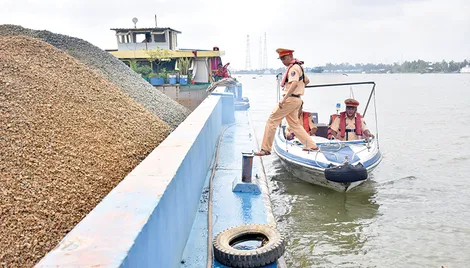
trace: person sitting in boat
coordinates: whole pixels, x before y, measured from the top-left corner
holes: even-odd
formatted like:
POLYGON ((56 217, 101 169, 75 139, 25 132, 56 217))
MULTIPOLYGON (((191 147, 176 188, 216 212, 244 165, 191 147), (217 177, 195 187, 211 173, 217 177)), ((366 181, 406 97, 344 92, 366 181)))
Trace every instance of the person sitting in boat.
POLYGON ((364 138, 375 137, 369 130, 363 118, 357 111, 357 107, 359 106, 359 102, 354 99, 345 99, 346 111, 342 112, 338 115, 333 115, 334 117, 330 126, 332 136, 337 139, 343 141, 347 141, 356 140, 364 138))
MULTIPOLYGON (((316 125, 312 122, 313 115, 310 114, 309 118, 308 116, 308 126, 306 129, 304 124, 304 127, 309 135, 311 136, 315 136, 317 129, 318 129, 316 125)), ((285 135, 287 140, 292 140, 295 136, 293 131, 286 122, 286 128, 285 135)), ((300 119, 298 120, 303 120, 301 119, 300 119)))
MULTIPOLYGON (((299 120, 302 125, 306 131, 310 136, 315 136, 316 132, 318 128, 317 127, 313 122, 313 113, 305 112, 303 110, 303 103, 299 110, 298 115, 299 120)), ((286 125, 285 132, 285 136, 287 140, 292 140, 295 136, 293 131, 289 126, 286 119, 283 119, 284 125, 286 125)))
POLYGON ((222 65, 222 63, 219 63, 218 65, 218 69, 213 71, 214 72, 213 74, 215 81, 218 81, 224 78, 229 78, 230 76, 228 72, 227 67, 230 63, 225 64, 227 65, 222 65))

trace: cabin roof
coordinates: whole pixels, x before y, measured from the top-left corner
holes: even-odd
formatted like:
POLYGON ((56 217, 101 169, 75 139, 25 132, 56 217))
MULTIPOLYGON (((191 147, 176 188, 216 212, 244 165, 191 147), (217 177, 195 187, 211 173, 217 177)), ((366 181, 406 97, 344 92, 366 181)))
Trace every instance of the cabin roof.
POLYGON ((111 28, 111 30, 113 30, 117 32, 130 31, 163 31, 168 30, 181 34, 181 32, 177 30, 167 27, 162 28, 156 27, 153 27, 149 28, 111 28))
MULTIPOLYGON (((184 57, 195 58, 193 57, 200 58, 205 58, 220 57, 225 55, 225 51, 199 51, 199 49, 195 55, 192 50, 170 50, 169 53, 170 53, 169 58, 177 58, 184 57)), ((106 50, 111 54, 116 57, 120 59, 146 59, 151 58, 145 50, 106 50)))

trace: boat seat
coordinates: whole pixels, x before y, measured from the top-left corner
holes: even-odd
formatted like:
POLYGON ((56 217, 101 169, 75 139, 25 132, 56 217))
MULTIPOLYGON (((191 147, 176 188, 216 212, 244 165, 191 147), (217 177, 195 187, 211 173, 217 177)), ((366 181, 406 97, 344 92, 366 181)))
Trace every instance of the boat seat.
POLYGON ((314 112, 302 111, 302 115, 300 115, 300 120, 302 125, 307 133, 309 133, 312 128, 313 130, 315 126, 318 122, 318 113, 314 112))
POLYGON ((328 138, 328 130, 329 126, 328 125, 323 123, 318 123, 317 126, 316 136, 322 137, 324 138, 328 138))
POLYGON ((314 124, 318 124, 318 113, 316 112, 312 112, 310 113, 312 116, 312 121, 314 124))

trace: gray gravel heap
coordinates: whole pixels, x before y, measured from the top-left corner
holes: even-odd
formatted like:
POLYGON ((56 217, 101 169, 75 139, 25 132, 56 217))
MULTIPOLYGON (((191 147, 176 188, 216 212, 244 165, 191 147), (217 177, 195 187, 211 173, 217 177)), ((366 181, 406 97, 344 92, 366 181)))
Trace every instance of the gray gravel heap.
POLYGON ((36 38, 20 36, 0 37, 0 268, 31 267, 50 250, 75 226, 136 166, 170 134, 168 125, 124 93, 115 85, 105 80, 103 76, 65 52, 36 38))
POLYGON ((45 30, 34 30, 15 25, 4 24, 0 26, 0 36, 25 36, 37 38, 67 52, 72 56, 84 64, 98 71, 110 82, 116 85, 120 90, 145 107, 152 113, 168 124, 172 131, 191 113, 188 109, 178 103, 158 90, 143 79, 117 58, 105 51, 81 39, 60 34, 56 34, 45 30))

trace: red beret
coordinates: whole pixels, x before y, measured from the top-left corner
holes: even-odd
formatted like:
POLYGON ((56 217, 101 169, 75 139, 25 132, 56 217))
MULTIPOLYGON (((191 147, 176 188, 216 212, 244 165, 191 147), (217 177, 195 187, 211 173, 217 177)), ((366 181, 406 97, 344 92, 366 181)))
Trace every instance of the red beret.
POLYGON ((351 98, 347 99, 343 102, 347 105, 345 106, 350 106, 357 107, 359 106, 359 102, 357 100, 353 99, 349 99, 351 98))

